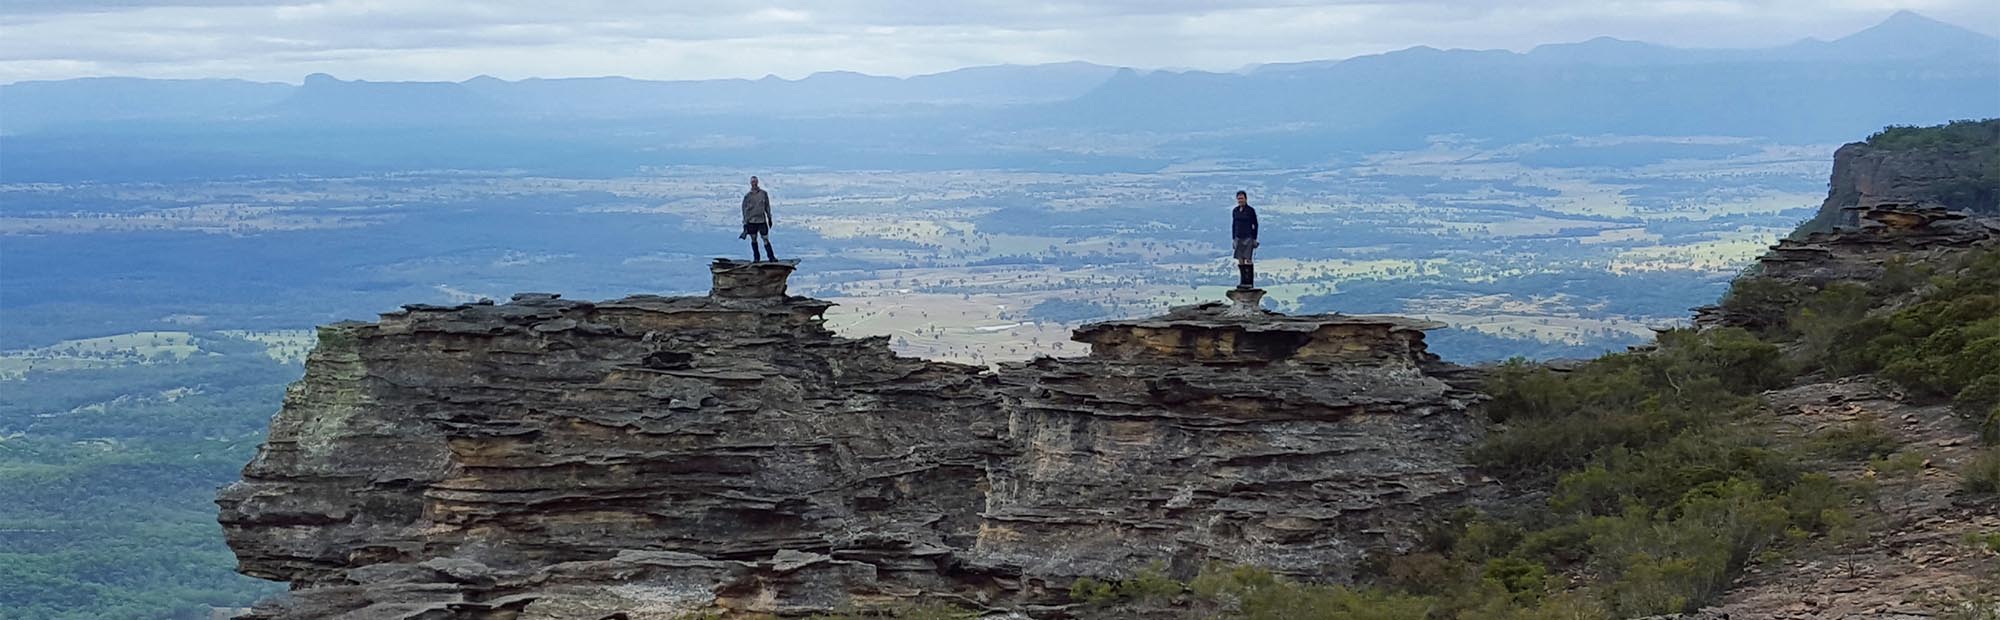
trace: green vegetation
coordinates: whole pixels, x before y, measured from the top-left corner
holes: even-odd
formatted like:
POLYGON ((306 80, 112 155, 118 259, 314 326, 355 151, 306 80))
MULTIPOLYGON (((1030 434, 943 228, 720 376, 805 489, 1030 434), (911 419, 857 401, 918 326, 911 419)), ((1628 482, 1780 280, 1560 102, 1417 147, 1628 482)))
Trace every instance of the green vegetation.
POLYGON ((1974 493, 1993 494, 2000 494, 2000 448, 1986 448, 1969 461, 1960 473, 1962 483, 1966 491, 1974 493))
POLYGON ((1944 264, 1925 267, 1891 263, 1886 276, 1867 286, 1843 283, 1812 292, 1768 278, 1748 277, 1738 280, 1722 303, 1731 310, 1770 320, 1757 325, 1762 339, 1796 344, 1801 366, 1839 376, 1875 373, 1900 385, 1917 397, 1946 401, 1990 442, 2000 441, 2000 250, 1989 249, 1964 254, 1944 264))
POLYGON ((24 378, 0 383, 0 532, 0 620, 207 619, 212 607, 245 607, 283 587, 235 574, 233 554, 223 545, 213 503, 215 489, 236 478, 257 444, 285 384, 297 376, 299 366, 274 362, 261 344, 221 337, 197 338, 202 350, 182 361, 29 373, 24 378))
POLYGON ((1164 566, 1156 563, 1141 571, 1132 578, 1122 581, 1107 582, 1086 577, 1073 582, 1070 589, 1070 599, 1092 606, 1103 606, 1121 602, 1162 603, 1182 594, 1185 589, 1181 583, 1167 576, 1164 566))
POLYGON ((954 606, 940 603, 915 603, 903 602, 840 612, 839 613, 810 616, 808 620, 875 620, 886 619, 909 620, 972 620, 979 617, 977 613, 954 606))
POLYGON ((1990 153, 1995 157, 2000 157, 2000 119, 1954 121, 1943 125, 1926 127, 1914 126, 1890 126, 1868 137, 1864 142, 1869 146, 1884 150, 1899 151, 1928 149, 1977 150, 1990 153))

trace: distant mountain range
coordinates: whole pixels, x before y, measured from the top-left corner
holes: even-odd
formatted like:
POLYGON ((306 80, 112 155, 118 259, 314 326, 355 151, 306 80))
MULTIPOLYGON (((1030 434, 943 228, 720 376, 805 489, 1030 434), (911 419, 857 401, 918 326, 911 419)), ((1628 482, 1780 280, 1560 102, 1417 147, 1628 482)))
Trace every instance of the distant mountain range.
MULTIPOLYGON (((1868 29, 1833 41, 1806 40, 1774 48, 1746 50, 1687 49, 1607 38, 1541 46, 1526 52, 1416 48, 1343 60, 1258 65, 1234 72, 1146 71, 1082 63, 978 67, 901 79, 834 71, 796 79, 653 81, 619 77, 505 80, 482 76, 459 82, 366 82, 315 74, 299 85, 223 80, 95 78, 0 85, 0 137, 25 137, 168 131, 197 137, 224 126, 235 132, 316 132, 329 129, 509 131, 531 144, 539 131, 575 142, 582 124, 606 137, 580 149, 630 163, 635 135, 656 146, 727 134, 718 144, 791 144, 804 150, 830 143, 875 154, 992 151, 980 136, 1089 131, 1154 132, 1254 140, 1258 154, 1313 158, 1332 144, 1363 148, 1402 144, 1440 133, 1492 138, 1598 134, 1733 135, 1796 141, 1838 141, 1891 124, 1932 124, 1953 119, 2000 116, 2000 39, 1903 11, 1868 29)), ((434 136, 432 165, 450 164, 453 150, 434 136)), ((395 134, 370 144, 394 144, 395 134)))

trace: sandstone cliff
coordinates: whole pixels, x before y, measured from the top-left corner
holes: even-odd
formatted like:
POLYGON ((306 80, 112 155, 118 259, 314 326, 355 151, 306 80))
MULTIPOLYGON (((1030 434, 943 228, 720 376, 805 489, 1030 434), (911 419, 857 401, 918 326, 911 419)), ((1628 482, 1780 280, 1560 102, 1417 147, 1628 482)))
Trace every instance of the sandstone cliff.
POLYGON ((1887 205, 1920 205, 1988 215, 2000 215, 2000 118, 1982 121, 1963 121, 1942 127, 1918 129, 1893 127, 1865 141, 1846 144, 1835 152, 1828 195, 1814 219, 1801 228, 1802 232, 1828 233, 1836 227, 1861 225, 1856 211, 1887 205))
POLYGON ((1289 316, 1211 303, 1151 319, 1097 324, 1076 333, 1093 354, 988 369, 897 357, 881 338, 844 339, 821 326, 825 302, 783 294, 791 264, 717 262, 715 289, 706 297, 637 296, 599 304, 522 294, 509 303, 406 307, 375 322, 329 325, 242 481, 222 491, 221 522, 246 574, 293 583, 294 593, 259 605, 252 618, 577 618, 786 617, 887 600, 939 597, 1021 616, 1060 617, 1068 584, 1078 576, 1121 577, 1152 564, 1185 576, 1208 562, 1248 563, 1311 579, 1341 579, 1364 555, 1411 546, 1422 521, 1461 502, 1471 485, 1461 455, 1481 427, 1459 370, 1424 352, 1422 323, 1391 317, 1289 316))

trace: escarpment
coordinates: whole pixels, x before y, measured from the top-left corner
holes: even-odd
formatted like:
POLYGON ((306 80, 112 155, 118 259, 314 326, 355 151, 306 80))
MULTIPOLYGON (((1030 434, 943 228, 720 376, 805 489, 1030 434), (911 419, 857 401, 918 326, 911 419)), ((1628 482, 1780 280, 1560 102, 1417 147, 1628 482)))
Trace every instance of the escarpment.
POLYGON ((940 598, 1029 617, 1059 617, 1069 583, 1079 577, 1117 578, 1153 565, 1188 573, 1209 562, 1250 563, 1308 579, 1341 580, 1364 555, 1405 550, 1423 519, 1455 507, 1471 486, 1460 454, 1481 428, 1461 371, 1424 352, 1425 323, 1390 317, 1290 316, 1217 304, 1182 308, 1157 318, 1090 325, 1076 335, 1094 348, 1087 358, 1043 359, 990 369, 898 357, 883 338, 846 339, 822 327, 825 302, 783 294, 792 264, 716 262, 716 289, 705 297, 636 296, 597 304, 526 293, 508 303, 405 307, 378 322, 329 325, 243 480, 220 494, 221 522, 246 574, 292 582, 294 592, 260 604, 252 618, 573 618, 790 617, 899 599, 940 598))

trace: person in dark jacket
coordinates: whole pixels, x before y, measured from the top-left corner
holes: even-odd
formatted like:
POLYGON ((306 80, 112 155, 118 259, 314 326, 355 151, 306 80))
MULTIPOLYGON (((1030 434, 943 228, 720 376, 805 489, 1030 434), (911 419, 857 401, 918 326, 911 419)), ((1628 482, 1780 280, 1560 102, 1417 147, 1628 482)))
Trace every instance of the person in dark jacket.
POLYGON ((1236 205, 1232 213, 1232 244, 1235 258, 1238 264, 1240 277, 1238 289, 1254 288, 1253 252, 1259 246, 1258 237, 1258 222, 1255 209, 1249 205, 1246 191, 1237 191, 1236 196, 1236 205))
POLYGON ((739 239, 749 239, 753 255, 753 261, 772 260, 777 260, 768 235, 774 221, 768 195, 759 185, 759 179, 753 175, 750 179, 750 191, 746 193, 742 201, 742 212, 743 232, 739 235, 739 239), (761 236, 763 253, 759 254, 758 242, 761 236))

